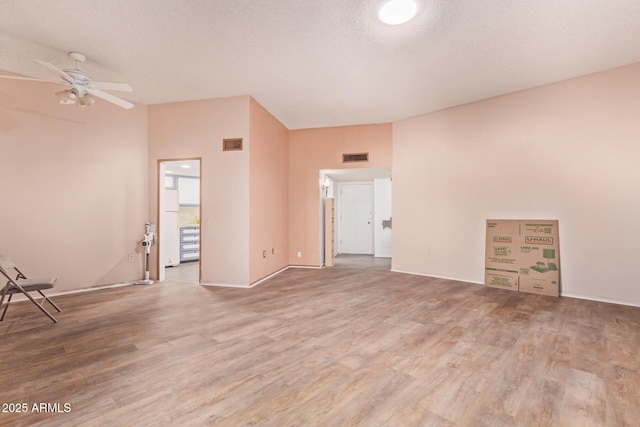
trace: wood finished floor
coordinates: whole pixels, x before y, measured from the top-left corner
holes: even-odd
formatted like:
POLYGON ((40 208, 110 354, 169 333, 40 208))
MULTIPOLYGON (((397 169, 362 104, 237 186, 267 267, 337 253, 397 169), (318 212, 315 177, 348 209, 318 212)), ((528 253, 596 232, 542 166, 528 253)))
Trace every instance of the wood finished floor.
POLYGON ((130 286, 54 298, 64 312, 56 314, 59 324, 52 324, 29 303, 14 304, 0 327, 0 403, 29 403, 28 414, 0 413, 0 425, 35 426, 249 426, 640 426, 640 308, 572 299, 522 294, 459 282, 392 273, 384 263, 355 257, 324 270, 290 269, 252 289, 215 288, 166 282, 149 286, 130 286), (70 403, 70 413, 31 413, 32 404, 37 403, 70 403))
POLYGON ((192 283, 197 283, 199 279, 199 266, 198 262, 188 262, 186 263, 182 263, 175 267, 169 267, 165 268, 165 281, 181 282, 192 283))

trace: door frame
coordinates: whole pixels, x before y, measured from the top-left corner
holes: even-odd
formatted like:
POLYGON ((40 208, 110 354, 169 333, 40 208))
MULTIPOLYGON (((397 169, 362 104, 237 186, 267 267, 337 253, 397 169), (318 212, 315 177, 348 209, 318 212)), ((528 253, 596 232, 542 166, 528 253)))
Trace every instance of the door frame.
MULTIPOLYGON (((375 179, 392 179, 392 172, 391 166, 384 166, 382 167, 357 167, 319 168, 319 181, 318 192, 319 204, 318 215, 319 219, 318 224, 319 236, 318 255, 321 262, 320 267, 324 266, 325 248, 325 233, 326 231, 324 217, 324 197, 332 197, 335 201, 335 242, 334 254, 339 256, 339 243, 338 241, 341 236, 339 230, 339 222, 340 220, 338 211, 340 201, 338 193, 338 185, 342 182, 372 182, 374 185, 374 220, 375 218, 375 179), (328 176, 329 182, 325 182, 328 176)), ((376 230, 374 221, 374 257, 375 255, 375 248, 376 230)))
MULTIPOLYGON (((200 182, 199 189, 199 196, 198 217, 202 219, 202 188, 203 184, 202 173, 202 157, 187 157, 185 158, 169 158, 157 160, 157 175, 156 179, 157 185, 157 201, 156 210, 158 223, 156 227, 156 239, 157 243, 156 258, 156 276, 160 282, 166 278, 164 272, 165 266, 164 262, 161 258, 161 252, 160 248, 162 243, 162 213, 161 209, 165 186, 164 179, 164 164, 168 162, 198 161, 199 165, 199 178, 200 182)), ((198 283, 201 283, 203 258, 202 253, 203 233, 200 231, 200 255, 198 261, 198 283)))

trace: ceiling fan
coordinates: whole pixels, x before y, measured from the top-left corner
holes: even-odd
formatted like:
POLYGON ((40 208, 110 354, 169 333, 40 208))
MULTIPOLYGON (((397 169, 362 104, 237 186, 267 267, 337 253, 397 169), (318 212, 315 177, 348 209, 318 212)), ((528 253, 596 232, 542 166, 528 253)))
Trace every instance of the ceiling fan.
POLYGON ((34 59, 34 61, 56 74, 63 81, 44 80, 24 77, 6 76, 0 76, 2 78, 42 81, 48 81, 67 85, 69 88, 54 94, 59 98, 61 104, 75 104, 80 107, 85 107, 89 106, 95 102, 95 97, 100 98, 104 100, 126 109, 133 108, 133 104, 118 97, 104 91, 105 90, 127 92, 133 92, 132 88, 126 83, 115 82, 95 81, 79 69, 80 64, 86 60, 86 56, 80 53, 72 52, 68 55, 76 62, 76 69, 60 69, 52 64, 41 60, 34 59))

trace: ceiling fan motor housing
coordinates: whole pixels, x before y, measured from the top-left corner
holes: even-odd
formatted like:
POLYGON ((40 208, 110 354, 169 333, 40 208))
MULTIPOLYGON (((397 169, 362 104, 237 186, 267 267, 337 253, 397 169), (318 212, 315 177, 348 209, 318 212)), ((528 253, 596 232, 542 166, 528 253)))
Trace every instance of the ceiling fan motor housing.
POLYGON ((75 69, 65 69, 63 71, 72 77, 77 84, 85 85, 93 80, 85 73, 79 70, 75 69))

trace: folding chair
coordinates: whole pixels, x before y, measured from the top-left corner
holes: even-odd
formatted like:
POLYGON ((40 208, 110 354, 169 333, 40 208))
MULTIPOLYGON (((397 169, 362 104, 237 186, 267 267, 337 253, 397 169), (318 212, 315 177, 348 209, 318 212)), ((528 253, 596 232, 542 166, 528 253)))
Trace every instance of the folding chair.
POLYGON ((2 291, 2 296, 0 300, 0 307, 3 311, 0 321, 4 320, 4 318, 13 295, 18 293, 22 293, 56 324, 58 322, 43 306, 46 301, 59 312, 61 311, 59 307, 50 300, 42 291, 53 288, 57 279, 53 278, 27 279, 25 275, 17 268, 13 262, 4 255, 0 254, 0 271, 8 280, 2 291), (31 292, 38 292, 43 299, 39 302, 29 294, 31 292), (14 280, 9 272, 13 269, 17 274, 14 280), (8 296, 6 304, 4 300, 8 296))

